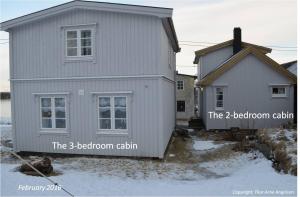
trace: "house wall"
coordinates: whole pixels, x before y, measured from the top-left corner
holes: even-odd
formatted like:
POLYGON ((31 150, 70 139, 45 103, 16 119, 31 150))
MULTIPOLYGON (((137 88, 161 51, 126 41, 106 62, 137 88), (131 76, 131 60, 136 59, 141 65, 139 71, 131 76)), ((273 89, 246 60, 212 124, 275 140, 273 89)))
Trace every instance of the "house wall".
POLYGON ((158 64, 159 54, 158 52, 162 20, 157 17, 109 12, 103 12, 87 10, 74 10, 38 21, 17 27, 12 30, 13 40, 12 45, 12 52, 14 56, 12 64, 12 78, 23 79, 31 78, 85 76, 105 76, 128 75, 149 75, 158 74, 158 64), (95 62, 91 61, 65 61, 64 31, 63 26, 70 25, 91 24, 96 22, 96 47, 95 52, 96 57, 95 62))
POLYGON ((10 30, 11 62, 10 66, 11 72, 11 86, 13 91, 12 106, 15 112, 13 116, 15 136, 15 151, 49 152, 83 154, 155 157, 162 157, 175 125, 175 93, 174 84, 175 62, 175 54, 167 50, 170 44, 163 28, 161 20, 157 17, 86 10, 74 10, 39 21, 14 28, 10 30), (95 98, 91 92, 118 92, 120 91, 132 91, 130 106, 129 135, 97 135, 97 108, 95 98), (58 93, 67 92, 69 115, 69 134, 40 134, 40 126, 37 93, 58 93), (64 32, 62 27, 68 25, 90 24, 96 23, 95 61, 66 61, 64 54, 64 32), (138 144, 138 149, 125 151, 115 150, 53 150, 52 141, 58 141, 62 143, 76 142, 85 143, 117 143, 132 142, 138 144), (170 53, 171 65, 167 64, 170 53), (163 118, 158 112, 164 113, 163 118), (83 89, 84 95, 79 94, 83 89))
POLYGON ((200 57, 199 63, 201 68, 200 69, 200 76, 198 77, 202 78, 208 74, 210 72, 216 68, 222 63, 232 56, 233 55, 233 51, 232 46, 228 46, 217 50, 200 57))
POLYGON ((193 117, 194 117, 194 103, 194 79, 193 77, 181 75, 179 74, 180 75, 176 75, 176 81, 183 81, 184 85, 184 89, 182 90, 178 90, 176 86, 176 101, 182 100, 180 101, 185 101, 185 112, 178 112, 176 109, 176 119, 179 120, 184 120, 186 121, 193 117))
POLYGON ((224 95, 224 111, 219 112, 231 112, 235 111, 241 113, 248 111, 252 113, 270 113, 271 116, 274 113, 280 113, 283 111, 293 112, 293 86, 289 85, 287 89, 287 98, 272 98, 271 91, 271 84, 291 84, 288 79, 272 69, 272 68, 259 60, 254 56, 250 54, 228 71, 226 72, 216 80, 215 80, 211 86, 205 87, 206 107, 206 120, 205 120, 207 129, 227 129, 231 127, 250 128, 259 128, 276 127, 291 120, 292 119, 282 120, 267 119, 243 120, 237 119, 221 120, 211 119, 207 116, 209 111, 215 111, 214 101, 215 102, 214 88, 217 86, 222 86, 225 88, 224 95))
POLYGON ((15 104, 17 112, 15 115, 17 151, 25 151, 63 153, 82 154, 132 156, 156 157, 161 154, 159 148, 158 132, 161 132, 158 124, 159 120, 157 114, 159 103, 159 97, 153 97, 153 95, 158 95, 159 80, 155 79, 141 79, 138 81, 130 79, 125 79, 121 80, 80 80, 58 81, 20 82, 14 83, 14 90, 15 94, 13 100, 15 104), (97 105, 96 96, 91 92, 117 92, 120 91, 133 91, 132 95, 129 95, 129 102, 128 135, 109 134, 111 135, 96 134, 98 130, 97 115, 97 105), (67 121, 69 124, 68 130, 70 134, 48 134, 40 132, 39 107, 39 97, 32 93, 55 93, 68 92, 67 101, 67 121), (86 143, 115 144, 119 143, 132 142, 138 144, 138 149, 125 151, 115 150, 53 150, 52 141, 63 143, 75 142, 86 143), (84 95, 78 95, 79 89, 84 90, 84 95))

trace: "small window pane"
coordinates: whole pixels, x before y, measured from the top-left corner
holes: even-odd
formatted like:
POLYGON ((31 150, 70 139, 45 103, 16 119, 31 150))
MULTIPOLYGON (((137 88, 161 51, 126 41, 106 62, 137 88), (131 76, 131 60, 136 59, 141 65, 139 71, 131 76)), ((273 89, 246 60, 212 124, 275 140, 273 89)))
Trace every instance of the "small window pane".
POLYGON ((101 119, 99 120, 100 128, 101 129, 111 129, 111 120, 109 119, 101 119))
POLYGON ((51 98, 41 98, 42 106, 43 107, 50 107, 51 105, 51 98))
POLYGON ((100 97, 99 100, 99 107, 110 107, 110 97, 100 97))
POLYGON ((223 100, 223 95, 221 94, 222 95, 217 95, 217 100, 223 100))
POLYGON ((75 39, 71 40, 67 40, 67 47, 77 47, 77 40, 75 39))
POLYGON ((279 88, 278 91, 279 94, 285 94, 285 88, 279 88))
POLYGON ((272 92, 273 90, 273 94, 278 94, 278 88, 273 88, 272 92))
POLYGON ((65 118, 65 109, 63 108, 56 108, 55 111, 55 117, 58 118, 65 118))
POLYGON ((45 118, 43 117, 49 118, 50 117, 51 118, 52 113, 51 112, 51 108, 42 108, 42 117, 45 118))
POLYGON ((77 56, 77 48, 68 48, 67 51, 67 56, 77 56))
POLYGON ((116 107, 126 107, 126 97, 116 97, 114 98, 115 106, 116 107))
POLYGON ((91 45, 91 39, 81 39, 81 46, 84 47, 90 47, 91 45))
POLYGON ((99 111, 99 117, 102 118, 110 118, 111 117, 110 108, 100 108, 99 111))
POLYGON ((91 30, 82 30, 81 33, 81 38, 90 38, 91 36, 91 30))
POLYGON ((81 48, 81 55, 84 56, 91 55, 91 48, 89 47, 85 47, 87 48, 81 48))
POLYGON ((116 119, 115 122, 115 128, 118 129, 126 129, 126 119, 116 119))
POLYGON ((51 119, 42 119, 42 128, 52 128, 52 123, 51 119))
POLYGON ((126 108, 116 108, 115 111, 115 118, 126 118, 126 108))
POLYGON ((216 94, 223 94, 223 92, 222 88, 216 88, 216 94))
POLYGON ((67 34, 67 39, 70 39, 77 38, 77 31, 68 31, 67 34))
POLYGON ((55 107, 65 107, 65 99, 63 98, 55 98, 55 107))
POLYGON ((66 120, 64 119, 58 119, 54 120, 56 121, 56 128, 66 128, 66 120))
POLYGON ((222 108, 223 106, 223 101, 217 101, 216 106, 222 108))

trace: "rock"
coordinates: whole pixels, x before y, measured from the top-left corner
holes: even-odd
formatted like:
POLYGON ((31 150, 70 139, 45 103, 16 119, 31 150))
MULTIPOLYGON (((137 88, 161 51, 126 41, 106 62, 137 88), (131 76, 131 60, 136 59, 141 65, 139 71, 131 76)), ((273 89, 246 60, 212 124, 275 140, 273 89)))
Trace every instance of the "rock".
MULTIPOLYGON (((51 164, 51 160, 48 158, 46 157, 40 160, 37 160, 29 162, 30 164, 42 173, 46 175, 51 174, 49 173, 53 172, 53 168, 51 164)), ((40 175, 34 171, 30 166, 26 164, 22 164, 20 168, 20 171, 26 174, 35 175, 40 175)))

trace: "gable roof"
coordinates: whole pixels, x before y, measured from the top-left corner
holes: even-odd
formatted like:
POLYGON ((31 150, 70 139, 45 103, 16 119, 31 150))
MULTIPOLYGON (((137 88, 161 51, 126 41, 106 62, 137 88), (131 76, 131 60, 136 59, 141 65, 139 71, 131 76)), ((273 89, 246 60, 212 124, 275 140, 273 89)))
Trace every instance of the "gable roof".
POLYGON ((169 8, 156 7, 135 5, 123 4, 103 2, 85 1, 79 0, 76 0, 62 4, 29 14, 6 21, 0 23, 0 31, 8 31, 12 28, 20 25, 32 22, 39 20, 58 14, 71 10, 78 9, 84 9, 102 11, 107 11, 114 12, 135 14, 142 15, 154 16, 158 17, 162 19, 163 27, 164 27, 169 38, 173 48, 175 52, 179 52, 180 50, 177 37, 172 19, 172 15, 173 9, 169 8))
POLYGON ((266 64, 271 66, 271 68, 286 77, 294 84, 296 84, 297 80, 296 76, 287 70, 279 64, 266 55, 258 49, 252 46, 248 46, 224 62, 223 63, 200 80, 196 85, 205 86, 209 85, 219 77, 223 74, 229 70, 249 54, 252 54, 258 58, 258 59, 266 64))
POLYGON ((288 62, 287 62, 283 64, 280 64, 286 69, 295 64, 296 62, 297 64, 297 60, 292 61, 288 62))
MULTIPOLYGON (((195 52, 195 58, 193 63, 196 64, 198 63, 200 57, 206 54, 210 53, 219 49, 220 49, 233 45, 233 39, 226 41, 209 47, 196 51, 195 52)), ((257 45, 245 42, 242 42, 242 48, 245 48, 250 46, 258 49, 262 52, 266 54, 266 53, 270 53, 272 50, 273 49, 262 46, 257 45)))

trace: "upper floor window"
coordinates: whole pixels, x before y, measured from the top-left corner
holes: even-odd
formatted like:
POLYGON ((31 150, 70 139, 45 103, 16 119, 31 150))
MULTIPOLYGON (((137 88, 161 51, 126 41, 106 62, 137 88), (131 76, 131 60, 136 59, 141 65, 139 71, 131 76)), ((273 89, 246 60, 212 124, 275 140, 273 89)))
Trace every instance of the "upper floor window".
POLYGON ((183 90, 184 88, 184 82, 182 81, 177 81, 177 89, 179 90, 183 90))
POLYGON ((287 96, 286 91, 286 87, 282 86, 281 87, 279 86, 277 87, 272 87, 272 97, 285 97, 287 96))
POLYGON ((216 110, 223 110, 224 108, 224 89, 221 87, 216 87, 215 90, 215 106, 216 110))
POLYGON ((93 33, 92 29, 72 29, 66 31, 66 53, 67 57, 85 57, 92 56, 93 54, 93 33))

